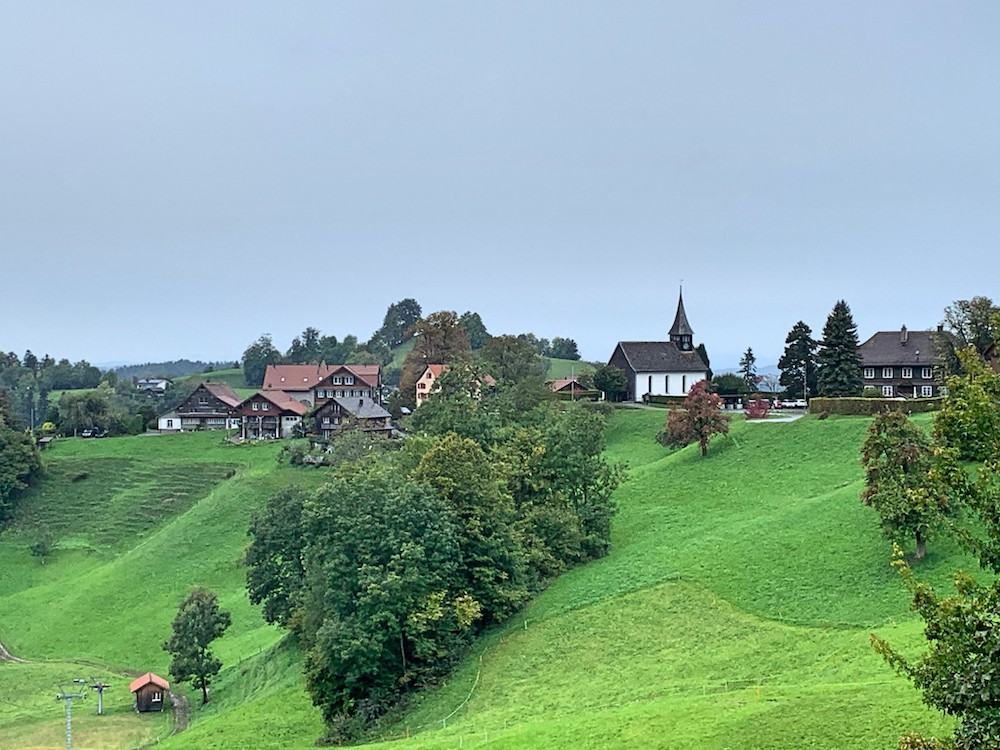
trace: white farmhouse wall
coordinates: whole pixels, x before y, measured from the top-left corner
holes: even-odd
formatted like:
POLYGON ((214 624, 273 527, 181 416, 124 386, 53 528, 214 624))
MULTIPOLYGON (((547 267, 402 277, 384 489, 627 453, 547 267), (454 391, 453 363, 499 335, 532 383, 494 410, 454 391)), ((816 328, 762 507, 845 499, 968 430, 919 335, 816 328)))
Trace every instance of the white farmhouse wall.
POLYGON ((181 431, 181 420, 176 412, 169 412, 158 417, 158 429, 161 431, 181 431))

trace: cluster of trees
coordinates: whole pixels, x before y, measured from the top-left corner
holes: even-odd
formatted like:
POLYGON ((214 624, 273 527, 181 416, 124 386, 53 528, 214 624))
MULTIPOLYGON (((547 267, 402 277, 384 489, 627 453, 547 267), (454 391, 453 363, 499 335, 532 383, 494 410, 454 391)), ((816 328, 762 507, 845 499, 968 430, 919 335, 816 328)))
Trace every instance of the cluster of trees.
MULTIPOLYGON (((411 390, 418 373, 427 363, 449 363, 457 357, 468 358, 473 352, 485 354, 510 346, 509 339, 518 339, 518 356, 524 359, 530 351, 537 363, 542 356, 580 360, 576 342, 570 338, 539 339, 530 333, 513 336, 491 337, 478 312, 467 311, 460 315, 450 311, 440 311, 423 316, 421 306, 414 298, 406 298, 389 306, 381 327, 364 343, 352 334, 342 338, 322 335, 318 329, 310 326, 294 339, 284 355, 278 350, 269 334, 263 335, 247 347, 241 360, 246 382, 252 386, 261 385, 268 364, 338 363, 375 364, 387 367, 393 359, 391 350, 412 338, 416 339, 415 347, 400 371, 385 370, 383 380, 405 391, 411 390)), ((411 394, 397 405, 413 407, 411 394)))
MULTIPOLYGON (((778 363, 780 382, 789 397, 814 396, 861 396, 863 389, 860 360, 857 353, 859 343, 856 325, 847 303, 842 300, 836 303, 824 326, 821 340, 812 339, 812 329, 803 321, 796 322, 786 338, 784 351, 778 363)), ((960 352, 971 349, 982 359, 993 342, 1000 338, 1000 309, 989 297, 977 296, 969 300, 957 300, 945 309, 941 327, 934 339, 938 378, 942 378, 966 372, 960 352)))
POLYGON ((880 637, 872 636, 875 648, 893 668, 909 678, 923 694, 924 702, 959 719, 954 735, 947 740, 927 739, 913 733, 905 736, 899 746, 918 748, 995 748, 1000 731, 1000 624, 996 614, 1000 603, 1000 458, 1000 376, 985 364, 976 345, 955 351, 961 373, 947 377, 948 393, 930 436, 898 411, 875 416, 861 451, 867 482, 862 499, 879 513, 884 533, 898 545, 914 541, 916 561, 924 557, 929 534, 946 528, 976 557, 986 574, 979 580, 964 572, 954 574, 954 593, 942 594, 918 578, 897 545, 894 562, 913 598, 913 608, 924 618, 928 650, 916 660, 903 655, 880 637))
POLYGON ((0 390, 0 528, 8 520, 21 493, 40 472, 42 467, 38 449, 31 435, 23 430, 5 391, 0 390))
POLYGON ((329 740, 346 741, 356 738, 411 691, 445 674, 480 630, 507 619, 550 580, 568 568, 606 553, 614 507, 610 496, 622 478, 622 469, 602 460, 604 419, 596 409, 556 401, 529 378, 487 386, 482 369, 471 362, 453 367, 441 377, 442 391, 413 414, 414 433, 402 444, 369 440, 363 453, 347 451, 327 483, 315 492, 288 488, 273 496, 251 525, 246 559, 250 601, 262 604, 265 618, 295 632, 306 651, 305 668, 308 687, 329 726, 329 740))
POLYGON ((101 382, 102 372, 85 360, 73 363, 66 359, 56 360, 48 355, 39 358, 29 350, 20 358, 14 352, 0 353, 0 389, 5 390, 13 413, 19 420, 32 427, 42 422, 46 413, 49 393, 56 391, 96 387, 101 382))

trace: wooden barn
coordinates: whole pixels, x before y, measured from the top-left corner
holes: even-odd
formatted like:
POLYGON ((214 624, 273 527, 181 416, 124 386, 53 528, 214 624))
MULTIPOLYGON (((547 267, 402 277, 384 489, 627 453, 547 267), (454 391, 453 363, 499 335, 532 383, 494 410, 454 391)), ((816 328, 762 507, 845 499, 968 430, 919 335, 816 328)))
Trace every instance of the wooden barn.
POLYGON ((166 680, 151 672, 147 673, 135 679, 130 685, 130 690, 135 696, 135 708, 139 712, 163 711, 164 697, 169 690, 169 684, 166 680))

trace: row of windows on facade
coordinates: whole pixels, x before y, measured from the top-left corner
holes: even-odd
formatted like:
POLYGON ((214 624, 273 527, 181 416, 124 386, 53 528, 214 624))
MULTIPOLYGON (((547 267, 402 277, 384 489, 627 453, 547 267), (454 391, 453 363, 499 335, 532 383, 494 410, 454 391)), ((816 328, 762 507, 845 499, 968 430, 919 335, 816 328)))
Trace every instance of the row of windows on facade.
POLYGON ((322 399, 338 397, 358 397, 370 395, 370 393, 360 389, 348 390, 343 389, 339 390, 317 390, 317 397, 322 399))
MULTIPOLYGON (((682 392, 687 392, 687 375, 682 375, 681 388, 682 392)), ((669 382, 670 376, 665 374, 664 379, 664 391, 669 394, 669 382)), ((648 376, 648 392, 652 394, 653 388, 653 376, 648 376)))
MULTIPOLYGON (((875 378, 876 367, 865 367, 863 370, 863 379, 871 379, 875 378)), ((904 379, 913 379, 913 367, 902 367, 900 377, 904 379)), ((886 379, 894 377, 894 368, 890 367, 883 367, 881 370, 881 377, 886 379)), ((921 379, 931 379, 933 375, 932 367, 921 367, 921 379)))
MULTIPOLYGON (((913 386, 913 395, 914 397, 918 396, 918 387, 919 389, 919 397, 933 397, 933 386, 929 385, 924 385, 922 386, 913 386)), ((882 397, 892 397, 896 396, 896 388, 892 385, 884 385, 881 387, 882 397)), ((903 389, 901 386, 899 389, 900 394, 902 394, 903 389)), ((942 395, 945 395, 945 389, 942 388, 942 395)))

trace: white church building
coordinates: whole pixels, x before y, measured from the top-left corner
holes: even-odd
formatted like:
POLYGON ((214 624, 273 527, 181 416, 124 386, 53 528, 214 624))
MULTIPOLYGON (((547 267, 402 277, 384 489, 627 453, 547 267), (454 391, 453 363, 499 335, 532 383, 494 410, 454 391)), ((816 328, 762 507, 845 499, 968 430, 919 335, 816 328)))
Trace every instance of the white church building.
POLYGON ((675 318, 669 333, 669 341, 652 342, 646 341, 622 341, 618 343, 609 361, 609 365, 616 366, 626 374, 626 385, 625 400, 637 402, 643 401, 644 396, 686 396, 694 384, 708 378, 708 367, 693 345, 693 332, 687 318, 681 293, 679 297, 675 318))

